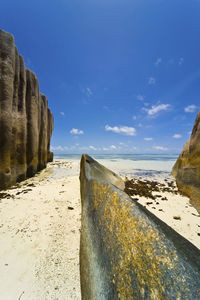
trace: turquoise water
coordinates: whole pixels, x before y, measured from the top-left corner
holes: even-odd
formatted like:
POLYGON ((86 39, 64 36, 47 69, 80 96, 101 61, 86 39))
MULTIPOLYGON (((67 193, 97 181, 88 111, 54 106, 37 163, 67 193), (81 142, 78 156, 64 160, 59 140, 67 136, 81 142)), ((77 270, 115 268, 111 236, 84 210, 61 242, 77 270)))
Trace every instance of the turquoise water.
MULTIPOLYGON (((178 155, 176 154, 169 154, 171 155, 165 154, 93 154, 95 155, 91 155, 94 159, 107 160, 105 159, 112 160, 123 160, 142 161, 173 161, 175 162, 178 157, 178 155)), ((80 154, 55 154, 54 156, 54 160, 58 159, 75 160, 80 160, 81 156, 80 154)))
MULTIPOLYGON (((171 176, 171 171, 177 159, 178 155, 170 154, 171 155, 161 154, 115 154, 109 155, 102 154, 98 155, 91 155, 93 158, 103 165, 121 176, 137 176, 154 177, 161 176, 164 178, 171 176)), ((79 172, 79 162, 81 158, 81 155, 74 155, 67 154, 65 155, 55 155, 53 160, 60 160, 73 161, 77 162, 78 167, 76 172, 79 172)))

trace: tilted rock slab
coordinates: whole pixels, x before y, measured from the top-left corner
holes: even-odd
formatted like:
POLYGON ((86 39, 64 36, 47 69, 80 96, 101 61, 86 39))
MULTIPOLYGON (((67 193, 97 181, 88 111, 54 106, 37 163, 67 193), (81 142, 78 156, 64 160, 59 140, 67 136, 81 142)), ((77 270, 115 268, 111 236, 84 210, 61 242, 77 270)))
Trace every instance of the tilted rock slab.
POLYGON ((129 196, 123 192, 124 184, 122 180, 115 174, 98 163, 90 157, 84 154, 81 161, 81 167, 80 180, 81 186, 82 220, 80 251, 80 266, 82 299, 87 300, 136 299, 182 299, 200 299, 200 252, 197 248, 136 202, 133 202, 129 196))
POLYGON ((23 58, 19 55, 12 35, 0 29, 0 189, 9 187, 17 182, 32 176, 38 171, 46 167, 47 160, 52 159, 52 153, 50 153, 50 141, 53 128, 53 116, 49 109, 46 97, 39 92, 39 85, 35 74, 28 69, 25 68, 23 58))
POLYGON ((196 118, 195 122, 190 139, 186 142, 183 148, 182 152, 179 156, 172 170, 172 174, 176 179, 177 185, 180 191, 184 194, 190 197, 192 203, 200 214, 200 111, 199 111, 196 118))

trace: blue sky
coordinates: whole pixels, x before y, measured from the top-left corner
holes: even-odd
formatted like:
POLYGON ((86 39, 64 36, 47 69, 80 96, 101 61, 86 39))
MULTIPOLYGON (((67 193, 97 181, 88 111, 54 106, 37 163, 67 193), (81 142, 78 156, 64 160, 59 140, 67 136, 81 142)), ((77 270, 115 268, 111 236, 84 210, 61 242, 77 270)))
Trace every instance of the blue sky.
POLYGON ((26 66, 35 72, 39 80, 40 91, 47 96, 50 108, 54 116, 54 129, 51 145, 55 153, 179 153, 183 145, 189 137, 200 103, 200 1, 194 0, 55 0, 26 1, 22 0, 1 0, 0 19, 0 27, 14 35, 19 52, 24 58, 26 66))

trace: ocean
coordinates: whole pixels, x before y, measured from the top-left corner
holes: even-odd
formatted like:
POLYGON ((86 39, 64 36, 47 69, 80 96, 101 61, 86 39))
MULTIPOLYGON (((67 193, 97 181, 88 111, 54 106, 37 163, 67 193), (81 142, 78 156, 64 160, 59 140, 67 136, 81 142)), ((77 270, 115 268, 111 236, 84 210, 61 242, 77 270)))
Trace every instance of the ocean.
MULTIPOLYGON (((91 156, 101 164, 115 172, 119 175, 123 177, 144 177, 154 179, 152 178, 156 177, 164 178, 171 177, 171 171, 173 166, 178 158, 178 154, 117 154, 95 154, 91 156)), ((56 154, 54 157, 54 161, 58 160, 71 161, 78 163, 81 159, 81 155, 77 154, 56 154)))

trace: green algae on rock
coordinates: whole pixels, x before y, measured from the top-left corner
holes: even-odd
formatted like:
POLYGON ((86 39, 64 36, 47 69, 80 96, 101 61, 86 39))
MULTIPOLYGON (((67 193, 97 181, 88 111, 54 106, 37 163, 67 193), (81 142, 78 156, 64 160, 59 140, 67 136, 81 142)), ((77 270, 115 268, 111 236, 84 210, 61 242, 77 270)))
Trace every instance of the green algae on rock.
POLYGON ((81 186, 82 220, 80 254, 81 291, 83 300, 122 299, 199 299, 200 295, 200 252, 197 248, 144 208, 137 203, 132 201, 124 191, 124 185, 122 180, 118 176, 95 161, 90 157, 84 154, 81 161, 81 167, 80 178, 81 186))

